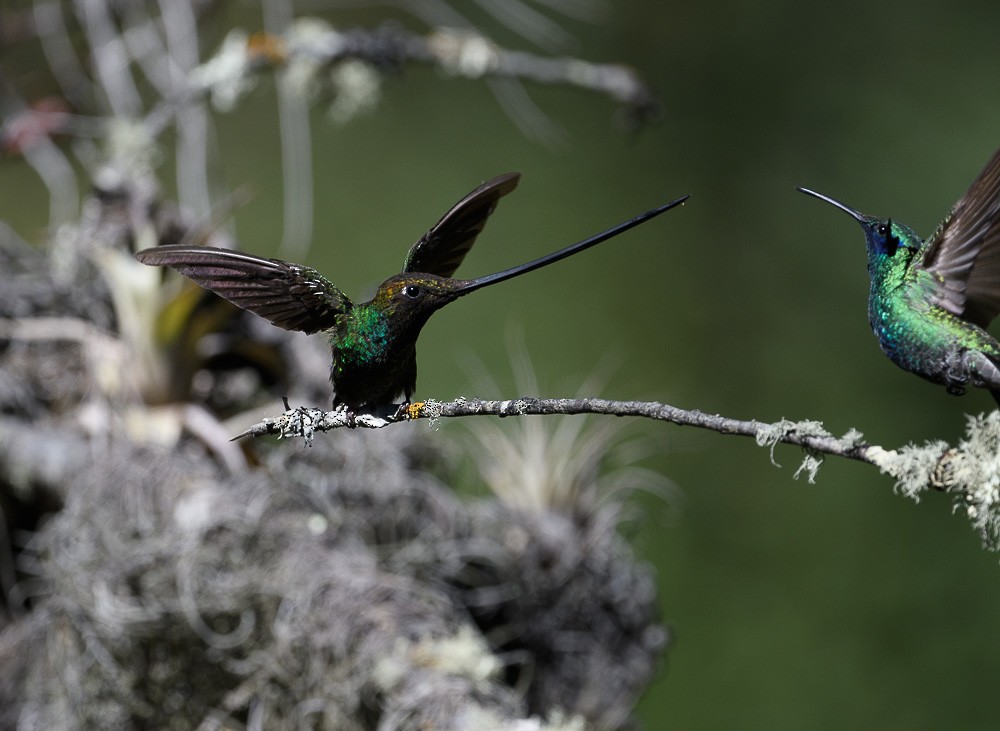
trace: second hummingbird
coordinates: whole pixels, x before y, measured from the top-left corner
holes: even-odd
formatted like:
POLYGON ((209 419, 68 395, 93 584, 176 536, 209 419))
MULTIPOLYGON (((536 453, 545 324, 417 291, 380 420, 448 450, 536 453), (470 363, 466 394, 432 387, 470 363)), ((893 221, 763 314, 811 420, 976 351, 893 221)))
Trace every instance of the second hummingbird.
POLYGON ((870 324, 884 353, 899 366, 926 379, 945 386, 950 394, 962 395, 967 386, 988 388, 1000 406, 1000 343, 985 330, 1000 312, 1000 153, 999 149, 929 239, 923 240, 911 228, 891 219, 868 216, 838 201, 805 188, 799 190, 836 206, 861 224, 866 238, 870 286, 868 309, 870 324))
POLYGON ((390 404, 401 394, 408 403, 415 389, 417 368, 415 346, 420 330, 434 312, 455 299, 476 290, 532 271, 601 243, 686 201, 686 195, 584 240, 540 258, 500 272, 469 280, 452 278, 502 196, 512 192, 520 179, 519 173, 507 173, 482 184, 459 201, 409 249, 402 272, 383 281, 371 300, 357 305, 316 270, 296 264, 218 248, 167 245, 140 250, 134 256, 144 264, 170 266, 207 289, 285 329, 312 333, 322 331, 328 336, 332 351, 331 379, 334 389, 333 407, 345 406, 352 413, 390 404))

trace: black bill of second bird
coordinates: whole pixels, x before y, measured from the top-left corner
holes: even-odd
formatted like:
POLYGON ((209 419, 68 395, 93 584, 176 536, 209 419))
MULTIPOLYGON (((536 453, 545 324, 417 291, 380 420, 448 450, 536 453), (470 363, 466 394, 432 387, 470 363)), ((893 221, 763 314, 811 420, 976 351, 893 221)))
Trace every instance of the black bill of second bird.
POLYGON ((1000 344, 986 329, 1000 312, 1000 150, 998 150, 928 240, 921 239, 912 229, 892 219, 870 216, 832 198, 802 187, 798 189, 844 211, 861 225, 865 233, 870 283, 868 310, 870 325, 884 353, 898 366, 945 387, 951 394, 962 394, 969 385, 988 389, 1000 405, 1000 344))
POLYGON ((461 296, 548 265, 604 242, 684 202, 689 196, 678 198, 586 239, 532 261, 496 273, 472 279, 452 278, 501 198, 511 192, 519 182, 519 173, 507 173, 484 183, 465 196, 410 248, 401 273, 384 280, 371 300, 357 305, 315 269, 271 258, 263 258, 225 249, 179 245, 165 245, 141 250, 134 255, 142 264, 170 266, 201 286, 280 327, 309 333, 324 332, 331 343, 332 361, 330 376, 334 391, 333 407, 345 406, 350 412, 362 412, 393 403, 401 394, 408 403, 415 389, 417 368, 415 346, 421 328, 435 311, 461 296))

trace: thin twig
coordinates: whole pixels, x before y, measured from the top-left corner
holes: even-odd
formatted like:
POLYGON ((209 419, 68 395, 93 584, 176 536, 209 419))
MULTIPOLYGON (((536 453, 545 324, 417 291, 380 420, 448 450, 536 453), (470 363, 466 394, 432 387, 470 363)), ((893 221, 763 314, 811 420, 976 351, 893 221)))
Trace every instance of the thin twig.
POLYGON ((781 443, 800 446, 813 453, 843 457, 884 468, 891 452, 863 441, 860 434, 853 430, 839 438, 824 430, 820 422, 783 420, 774 423, 736 419, 694 410, 687 410, 657 402, 621 401, 588 398, 548 399, 526 397, 512 400, 457 399, 451 402, 426 401, 414 403, 403 409, 393 405, 369 414, 352 415, 343 409, 331 411, 306 407, 291 408, 279 416, 266 418, 233 438, 278 434, 280 438, 302 437, 310 444, 314 433, 343 427, 380 428, 403 421, 471 416, 495 416, 499 417, 558 414, 598 414, 641 417, 711 430, 721 433, 753 437, 762 447, 781 443))

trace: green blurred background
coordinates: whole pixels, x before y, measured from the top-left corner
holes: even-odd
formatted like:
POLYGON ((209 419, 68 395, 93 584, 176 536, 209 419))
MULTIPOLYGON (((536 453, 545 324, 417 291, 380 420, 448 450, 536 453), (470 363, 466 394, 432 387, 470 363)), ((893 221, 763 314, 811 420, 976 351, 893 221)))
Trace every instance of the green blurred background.
MULTIPOLYGON (((317 108, 313 113, 316 214, 314 244, 306 260, 358 297, 400 266, 407 246, 473 185, 502 171, 522 171, 522 185, 501 206, 459 273, 471 277, 533 258, 687 192, 689 204, 582 256, 469 297, 435 315, 420 338, 418 398, 472 395, 463 363, 470 354, 484 361, 510 397, 518 395, 510 375, 507 332, 519 327, 546 396, 569 395, 610 353, 620 361, 601 396, 655 400, 740 418, 821 420, 836 434, 853 427, 887 448, 930 439, 958 440, 968 414, 993 408, 988 393, 957 398, 898 369, 881 355, 867 325, 864 237, 849 218, 793 190, 803 184, 929 234, 1000 143, 1000 4, 995 2, 841 3, 666 3, 649 1, 612 4, 598 25, 563 21, 579 42, 565 51, 593 61, 630 63, 654 87, 665 107, 662 122, 631 135, 615 130, 608 99, 574 90, 530 87, 532 98, 566 132, 565 145, 553 149, 525 139, 483 85, 412 68, 389 82, 379 111, 338 128, 317 108)), ((814 486, 792 478, 801 452, 785 446, 775 450, 780 470, 751 441, 646 422, 632 428, 654 440, 659 454, 643 463, 674 481, 677 496, 637 498, 643 514, 636 527, 635 550, 657 566, 664 613, 676 640, 640 711, 646 728, 987 728, 998 718, 1000 566, 944 495, 932 495, 918 505, 894 494, 892 480, 863 465, 828 459, 814 486)), ((276 255, 282 231, 282 186, 273 84, 263 83, 234 113, 218 116, 221 174, 231 187, 250 182, 257 196, 236 218, 241 245, 251 252, 276 255)), ((16 159, 2 164, 3 216, 37 240, 47 215, 43 188, 28 167, 16 159)), ((377 21, 383 13, 352 9, 326 15, 343 24, 377 21)), ((533 47, 483 19, 483 29, 508 47, 533 47)), ((252 30, 260 20, 239 10, 233 17, 252 30)), ((435 438, 446 439, 464 427, 445 423, 435 438)))

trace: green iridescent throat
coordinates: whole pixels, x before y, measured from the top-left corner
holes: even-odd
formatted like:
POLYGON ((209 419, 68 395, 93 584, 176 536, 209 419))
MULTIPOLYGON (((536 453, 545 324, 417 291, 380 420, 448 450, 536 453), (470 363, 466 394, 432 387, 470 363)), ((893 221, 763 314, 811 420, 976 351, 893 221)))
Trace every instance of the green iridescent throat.
POLYGON ((368 304, 355 306, 351 313, 346 317, 341 330, 329 333, 330 342, 341 354, 344 359, 360 366, 368 366, 384 358, 389 347, 391 330, 389 318, 377 308, 368 304))

